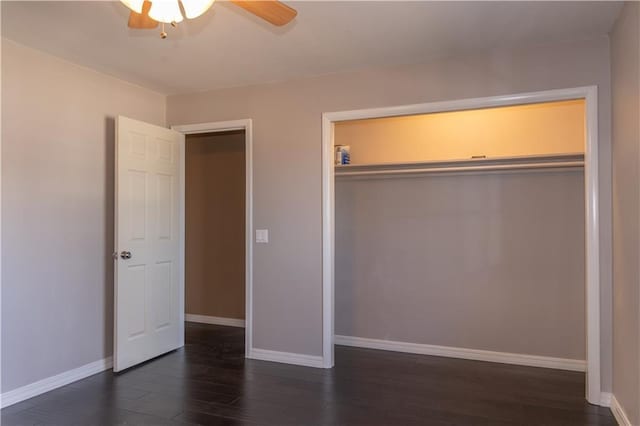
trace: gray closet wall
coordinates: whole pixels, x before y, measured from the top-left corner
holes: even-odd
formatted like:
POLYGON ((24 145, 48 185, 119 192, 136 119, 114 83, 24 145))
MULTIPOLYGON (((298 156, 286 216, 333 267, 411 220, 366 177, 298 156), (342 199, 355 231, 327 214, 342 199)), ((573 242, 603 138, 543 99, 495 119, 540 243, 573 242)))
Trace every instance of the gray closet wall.
POLYGON ((584 177, 582 169, 569 171, 549 170, 405 177, 336 177, 335 334, 339 335, 585 360, 585 261, 584 177))

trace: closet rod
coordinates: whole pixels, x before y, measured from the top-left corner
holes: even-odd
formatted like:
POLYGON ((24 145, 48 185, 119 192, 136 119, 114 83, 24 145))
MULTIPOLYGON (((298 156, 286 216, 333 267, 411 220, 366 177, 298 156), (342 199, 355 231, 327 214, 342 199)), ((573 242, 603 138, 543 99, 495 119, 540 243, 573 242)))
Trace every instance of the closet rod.
POLYGON ((583 168, 584 166, 584 161, 566 161, 564 162, 552 161, 550 162, 527 163, 517 164, 503 164, 485 165, 463 166, 432 167, 422 168, 385 169, 381 170, 354 171, 342 170, 335 170, 335 176, 355 176, 378 175, 415 174, 424 174, 454 172, 479 171, 521 170, 532 169, 583 168))

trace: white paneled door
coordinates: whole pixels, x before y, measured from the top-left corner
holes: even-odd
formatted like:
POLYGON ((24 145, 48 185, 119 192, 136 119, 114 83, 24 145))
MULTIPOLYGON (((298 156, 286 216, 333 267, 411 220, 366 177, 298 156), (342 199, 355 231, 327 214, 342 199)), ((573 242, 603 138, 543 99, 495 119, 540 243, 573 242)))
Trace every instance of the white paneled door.
POLYGON ((175 131, 120 116, 116 123, 115 250, 115 324, 114 371, 120 371, 177 348, 181 346, 180 317, 181 306, 180 295, 180 209, 180 147, 184 140, 184 135, 175 131))

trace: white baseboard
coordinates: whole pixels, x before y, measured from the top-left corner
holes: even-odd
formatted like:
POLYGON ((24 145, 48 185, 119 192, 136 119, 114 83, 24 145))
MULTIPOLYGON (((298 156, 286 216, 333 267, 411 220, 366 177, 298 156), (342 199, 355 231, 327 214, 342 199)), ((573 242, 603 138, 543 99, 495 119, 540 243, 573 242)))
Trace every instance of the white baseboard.
POLYGON ((622 407, 618 402, 614 395, 611 398, 611 405, 610 403, 611 410, 616 420, 620 426, 633 426, 627 415, 622 407))
POLYGON ((192 322, 208 324, 228 326, 245 328, 245 320, 239 319, 219 317, 201 315, 193 314, 185 314, 185 321, 192 322))
POLYGON ((0 408, 4 408, 14 404, 66 385, 71 383, 112 368, 113 362, 112 357, 108 357, 56 375, 41 380, 1 394, 0 397, 0 408))
POLYGON ((582 372, 586 371, 586 361, 570 359, 490 351, 423 344, 410 343, 375 339, 336 335, 334 335, 334 344, 339 345, 366 348, 425 355, 448 357, 526 366, 539 367, 582 372))
POLYGON ((610 407, 611 405, 612 398, 612 394, 608 392, 601 392, 601 396, 600 401, 598 405, 605 407, 610 407))
POLYGON ((247 353, 247 358, 251 359, 283 363, 309 367, 323 368, 323 360, 321 356, 314 356, 310 355, 284 352, 253 348, 247 353))

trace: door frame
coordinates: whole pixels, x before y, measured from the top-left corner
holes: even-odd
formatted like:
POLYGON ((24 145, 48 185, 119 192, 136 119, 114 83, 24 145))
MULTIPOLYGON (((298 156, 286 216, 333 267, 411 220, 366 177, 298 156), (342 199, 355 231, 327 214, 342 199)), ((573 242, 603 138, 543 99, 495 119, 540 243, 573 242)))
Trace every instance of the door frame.
POLYGON ((485 108, 577 99, 584 99, 586 104, 585 149, 585 179, 586 271, 586 333, 587 347, 586 398, 590 403, 599 405, 603 404, 601 385, 600 288, 600 262, 598 160, 598 101, 597 85, 573 88, 485 97, 376 108, 323 113, 322 118, 322 280, 323 366, 330 369, 334 364, 334 311, 335 211, 334 172, 334 123, 342 121, 390 117, 485 108))
MULTIPOLYGON (((171 126, 172 130, 188 135, 193 134, 213 133, 237 130, 245 130, 245 357, 248 357, 253 346, 252 332, 253 268, 253 246, 252 242, 253 230, 253 143, 252 122, 251 118, 236 120, 171 126)), ((179 270, 180 302, 182 307, 179 320, 184 325, 185 317, 185 197, 186 182, 185 181, 186 162, 185 154, 186 136, 185 141, 180 147, 180 153, 181 161, 180 166, 179 185, 182 191, 179 203, 180 215, 179 223, 180 231, 180 251, 179 270)), ((184 346, 184 327, 181 327, 180 336, 181 346, 184 346)))

